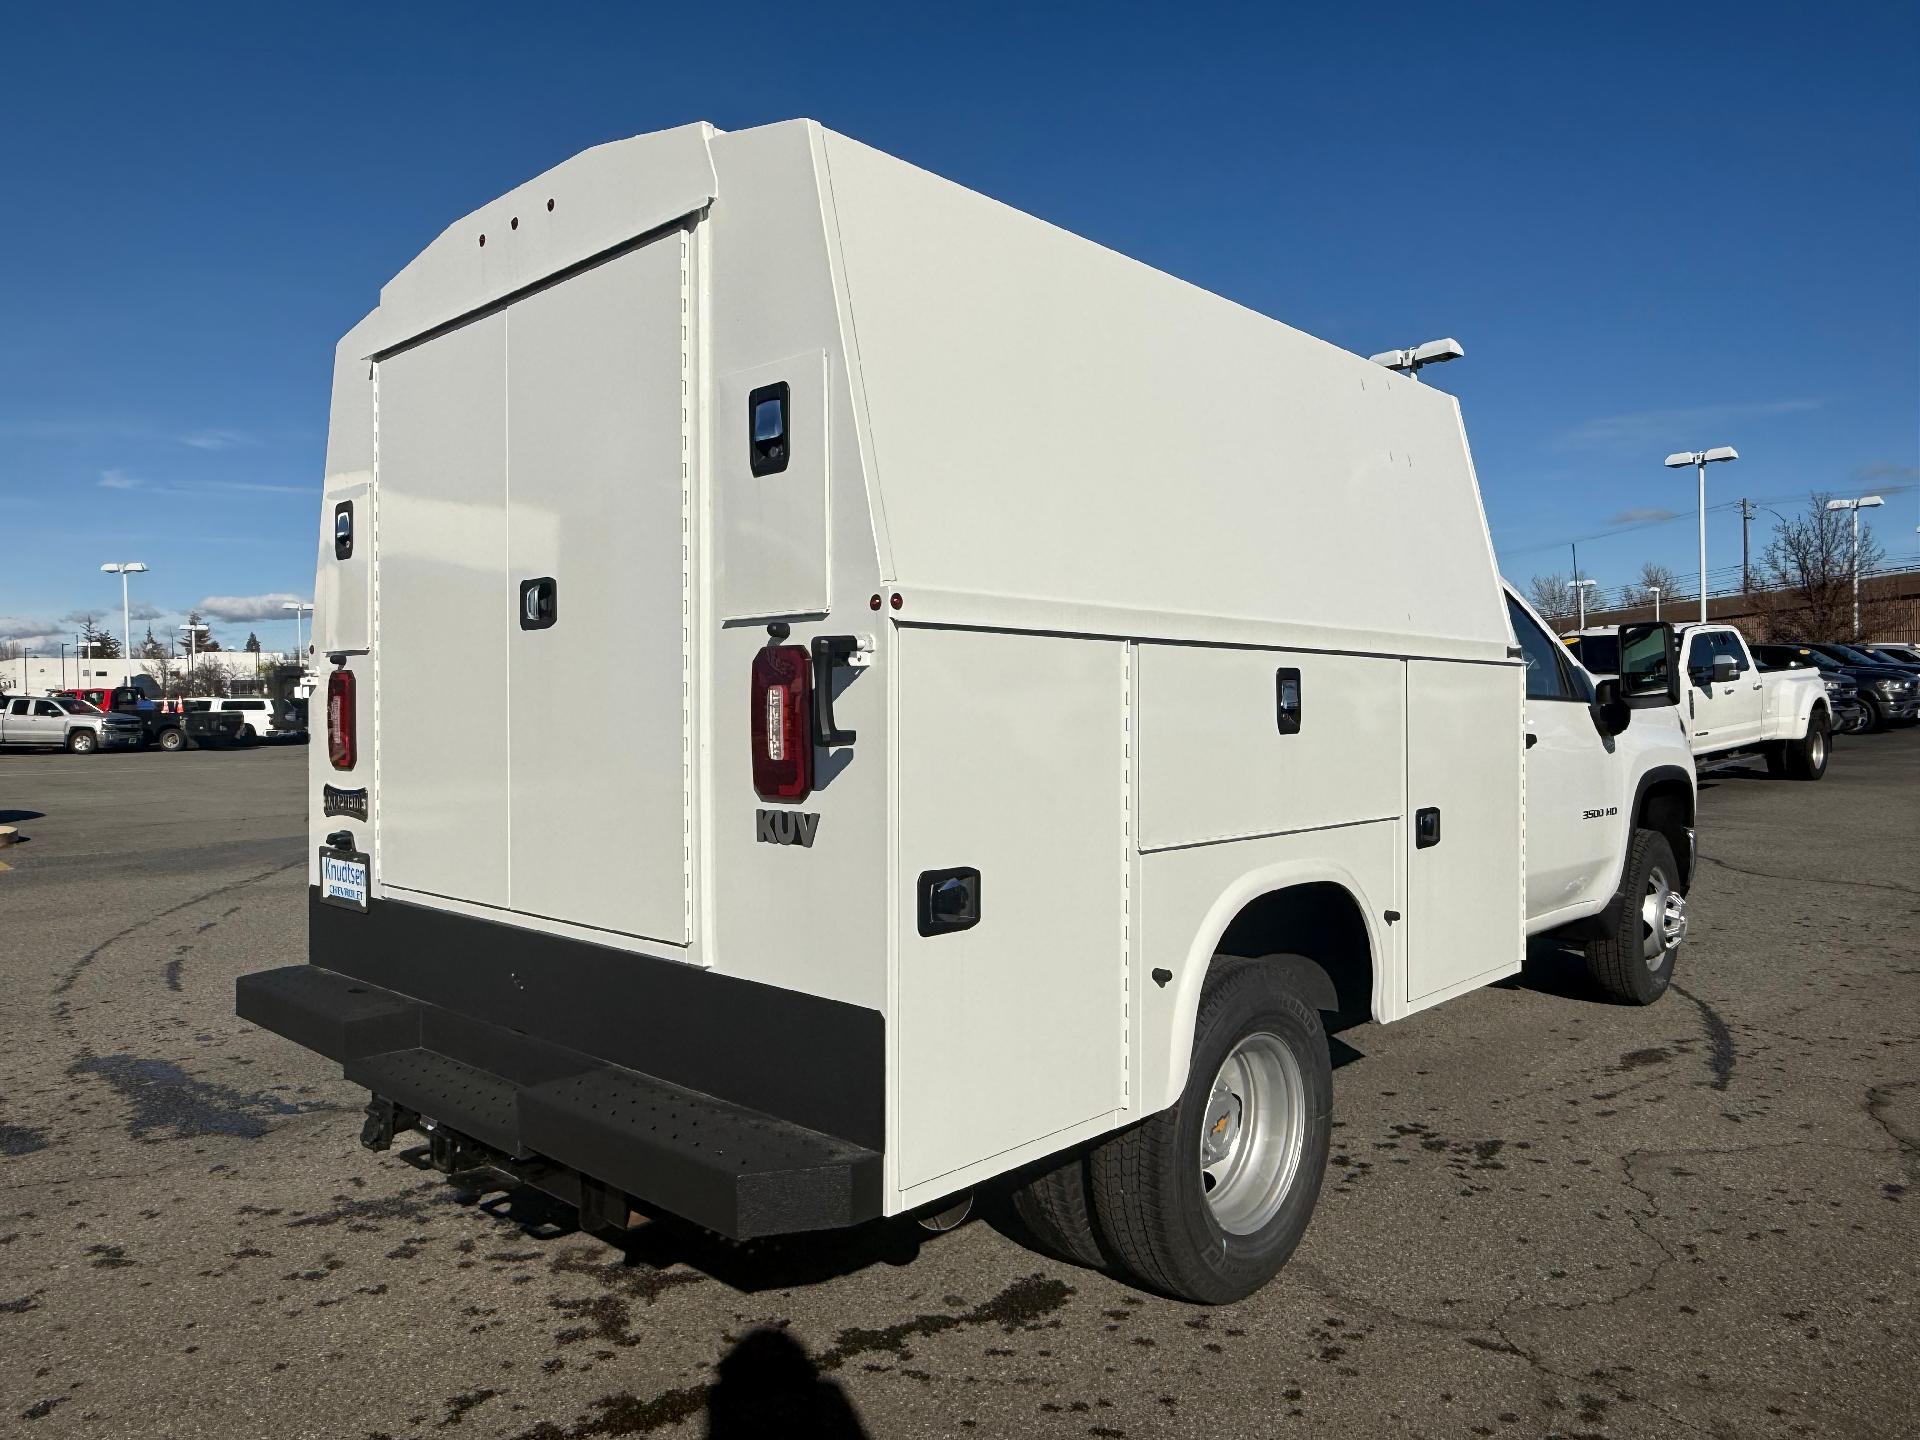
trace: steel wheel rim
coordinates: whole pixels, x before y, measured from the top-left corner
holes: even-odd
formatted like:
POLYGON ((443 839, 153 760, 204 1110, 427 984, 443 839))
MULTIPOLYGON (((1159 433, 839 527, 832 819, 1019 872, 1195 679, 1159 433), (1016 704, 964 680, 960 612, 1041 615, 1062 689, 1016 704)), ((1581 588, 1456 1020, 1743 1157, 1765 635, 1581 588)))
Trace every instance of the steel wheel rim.
POLYGON ((1823 727, 1816 726, 1812 737, 1811 752, 1810 756, 1813 768, 1817 770, 1823 765, 1825 759, 1826 745, 1826 733, 1823 727))
POLYGON ((1643 958, 1650 970, 1658 970, 1667 954, 1684 940, 1687 928, 1686 901, 1658 866, 1650 871, 1641 906, 1641 921, 1643 958))
POLYGON ((1280 1210, 1298 1172, 1305 1142, 1305 1084, 1297 1059, 1277 1035, 1261 1031, 1242 1040, 1224 1060, 1211 1085, 1199 1140, 1199 1185, 1213 1219, 1228 1234, 1245 1235, 1257 1232, 1280 1210))

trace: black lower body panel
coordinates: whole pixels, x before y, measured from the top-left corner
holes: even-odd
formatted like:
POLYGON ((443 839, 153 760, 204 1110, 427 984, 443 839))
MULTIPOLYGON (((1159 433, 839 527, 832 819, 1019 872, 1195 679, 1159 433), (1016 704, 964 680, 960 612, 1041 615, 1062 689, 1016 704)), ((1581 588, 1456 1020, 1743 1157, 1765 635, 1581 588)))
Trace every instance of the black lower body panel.
MULTIPOLYGON (((237 1013, 343 1064, 346 1076, 398 1112, 430 1120, 438 1144, 451 1131, 530 1175, 557 1166, 734 1238, 849 1226, 880 1214, 881 1162, 876 1113, 873 1141, 805 1123, 795 1111, 864 1132, 884 1080, 878 1014, 656 959, 424 910, 398 932, 414 941, 442 921, 508 932, 488 939, 503 946, 522 935, 542 954, 518 957, 526 975, 541 977, 540 1004, 522 1007, 521 1025, 503 1024, 487 1013, 488 973, 473 949, 449 943, 449 963, 469 969, 467 982, 438 999, 364 977, 383 962, 375 925, 359 932, 360 945, 340 948, 340 967, 313 963, 240 977, 237 1013), (669 1024, 678 1034, 652 1052, 681 1071, 670 1076, 632 1060, 669 1024), (721 1083, 713 1088, 686 1083, 689 1041, 704 1045, 703 1064, 721 1083), (613 1056, 577 1047, 580 1038, 612 1033, 622 1042, 613 1056), (555 973, 551 963, 569 947, 594 953, 555 973), (831 1074, 857 1093, 829 1096, 818 1083, 831 1074), (568 979, 574 983, 571 1013, 556 998, 568 979), (786 1027, 773 1025, 782 997, 791 998, 786 1027), (770 1096, 766 1107, 741 1102, 741 1090, 770 1096), (573 1023, 525 1024, 574 1013, 573 1023), (767 1084, 791 1066, 784 1091, 767 1084), (628 970, 602 970, 615 955, 628 970), (684 976, 649 970, 666 964, 684 976)), ((346 936, 396 903, 374 901, 367 913, 330 912, 313 934, 346 936)), ((431 957, 415 955, 392 971, 431 991, 438 970, 431 957)), ((518 969, 507 973, 508 988, 523 995, 518 969)))

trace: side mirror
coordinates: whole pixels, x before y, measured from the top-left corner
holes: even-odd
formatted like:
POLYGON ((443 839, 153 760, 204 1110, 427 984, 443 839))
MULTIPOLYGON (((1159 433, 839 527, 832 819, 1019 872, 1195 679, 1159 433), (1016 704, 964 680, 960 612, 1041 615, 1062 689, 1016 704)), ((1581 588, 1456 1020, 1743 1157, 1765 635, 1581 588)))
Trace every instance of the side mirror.
POLYGON ((1595 683, 1595 697, 1589 706, 1597 732, 1604 737, 1611 737, 1624 731, 1631 722, 1632 708, 1626 699, 1622 697, 1619 680, 1608 678, 1595 683))
POLYGON ((1739 663, 1731 657, 1719 656, 1713 662, 1711 676, 1713 683, 1727 683, 1737 679, 1742 672, 1739 663))
POLYGON ((1644 622, 1621 626, 1619 633, 1620 664, 1616 693, 1629 708, 1648 708, 1679 704, 1682 684, 1678 640, 1671 625, 1663 622, 1644 622))

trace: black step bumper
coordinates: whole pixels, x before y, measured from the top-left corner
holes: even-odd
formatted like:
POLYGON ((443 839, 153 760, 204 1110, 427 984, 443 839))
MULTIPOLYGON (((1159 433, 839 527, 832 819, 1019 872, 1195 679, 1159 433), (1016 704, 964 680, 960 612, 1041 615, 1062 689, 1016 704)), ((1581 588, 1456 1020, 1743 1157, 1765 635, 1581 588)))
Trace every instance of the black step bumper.
POLYGON ((244 976, 237 981, 237 1014, 342 1064, 348 1080, 511 1161, 564 1167, 732 1238, 851 1226, 880 1214, 881 1156, 871 1148, 509 1029, 473 1019, 311 963, 244 976))

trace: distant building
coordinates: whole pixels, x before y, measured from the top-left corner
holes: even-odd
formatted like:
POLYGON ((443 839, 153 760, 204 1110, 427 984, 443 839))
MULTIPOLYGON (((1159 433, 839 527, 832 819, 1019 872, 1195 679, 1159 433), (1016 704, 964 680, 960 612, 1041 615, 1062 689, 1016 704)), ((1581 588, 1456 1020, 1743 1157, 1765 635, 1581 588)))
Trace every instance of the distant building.
MULTIPOLYGON (((189 666, 185 654, 158 662, 136 657, 132 660, 54 655, 0 661, 0 690, 13 694, 43 694, 56 689, 133 684, 156 695, 162 689, 155 676, 164 667, 170 667, 177 689, 189 666)), ((214 665, 226 673, 233 693, 254 693, 259 684, 258 671, 278 664, 293 663, 296 658, 288 652, 225 650, 199 653, 194 663, 214 665)))

